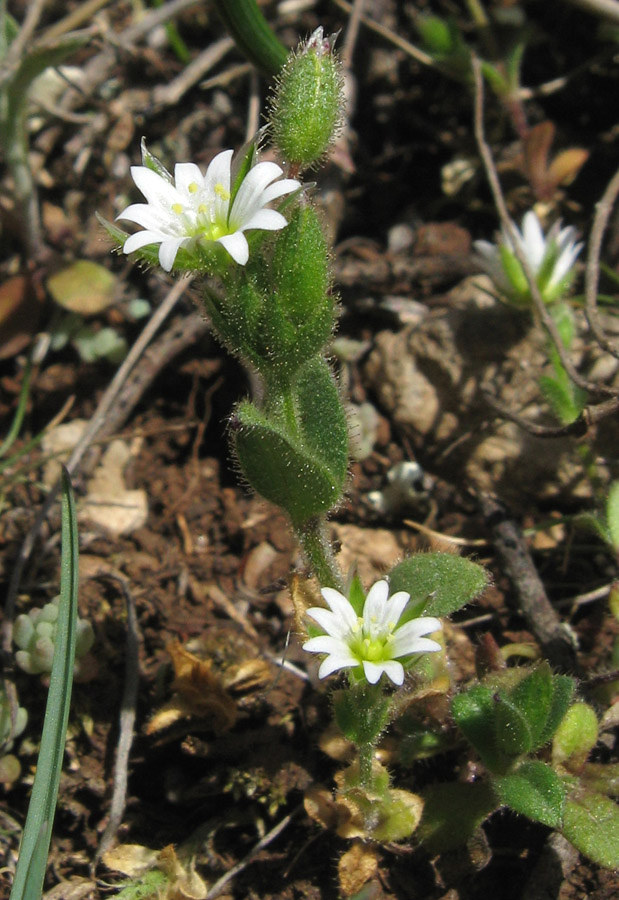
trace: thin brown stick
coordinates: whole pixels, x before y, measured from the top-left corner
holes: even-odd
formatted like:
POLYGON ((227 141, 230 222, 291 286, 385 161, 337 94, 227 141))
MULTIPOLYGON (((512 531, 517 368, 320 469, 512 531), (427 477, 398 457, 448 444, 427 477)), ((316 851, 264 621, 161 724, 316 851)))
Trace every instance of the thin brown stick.
POLYGON ((552 665, 563 671, 574 671, 576 667, 575 646, 569 631, 563 624, 548 598, 521 530, 503 503, 492 495, 484 494, 479 498, 485 520, 491 531, 495 548, 502 567, 512 582, 514 588, 513 607, 523 615, 530 629, 540 644, 544 653, 552 665))
POLYGON ((286 816, 257 843, 247 855, 244 859, 234 866, 219 879, 212 886, 206 895, 205 900, 213 900, 220 895, 227 884, 250 864, 260 852, 281 834, 288 826, 294 817, 302 811, 303 807, 299 806, 293 812, 286 816))
POLYGON ((619 390, 600 383, 590 381, 582 377, 575 368, 559 334, 556 324, 548 310, 533 276, 530 266, 517 238, 517 229, 509 214, 490 148, 485 139, 483 117, 483 81, 480 60, 473 55, 472 64, 475 85, 474 100, 474 132, 501 224, 511 239, 513 249, 526 277, 535 309, 541 321, 558 353, 561 363, 570 379, 580 388, 595 395, 618 396, 619 390))
POLYGON ((616 171, 597 206, 594 221, 591 231, 585 277, 585 311, 590 328, 600 346, 614 357, 619 359, 619 344, 615 341, 611 341, 606 334, 600 322, 597 306, 597 296, 599 276, 599 267, 602 243, 603 239, 613 207, 619 194, 619 170, 616 171))
POLYGON ((492 395, 484 391, 483 395, 488 405, 492 407, 498 415, 515 423, 529 434, 542 438, 581 437, 585 436, 591 427, 606 418, 616 413, 619 408, 619 395, 598 404, 586 407, 574 421, 565 425, 555 426, 544 426, 531 421, 500 404, 492 395))
POLYGON ((118 582, 124 595, 127 613, 127 625, 125 661, 125 682, 121 706, 119 724, 119 734, 114 771, 114 784, 108 823, 100 842, 91 869, 93 875, 102 856, 114 840, 123 818, 126 802, 128 779, 129 756, 133 740, 135 722, 139 675, 139 636, 137 615, 134 598, 129 590, 126 579, 114 576, 114 581, 118 582))

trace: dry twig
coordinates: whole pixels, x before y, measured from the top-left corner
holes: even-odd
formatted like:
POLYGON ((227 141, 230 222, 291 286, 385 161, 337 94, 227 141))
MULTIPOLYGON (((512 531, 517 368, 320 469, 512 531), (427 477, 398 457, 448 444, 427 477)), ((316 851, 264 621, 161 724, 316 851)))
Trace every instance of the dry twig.
POLYGON ((576 669, 575 646, 569 631, 562 623, 557 613, 549 601, 521 530, 503 503, 494 496, 484 494, 479 497, 483 515, 492 533, 494 545, 502 567, 512 582, 515 590, 515 609, 523 614, 530 629, 538 641, 551 664, 562 671, 570 672, 576 669))

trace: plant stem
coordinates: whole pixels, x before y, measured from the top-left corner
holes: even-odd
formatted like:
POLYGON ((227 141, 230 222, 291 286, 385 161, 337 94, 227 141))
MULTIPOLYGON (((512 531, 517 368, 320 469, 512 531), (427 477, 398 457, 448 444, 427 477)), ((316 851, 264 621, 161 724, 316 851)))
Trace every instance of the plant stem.
POLYGON ((374 745, 369 743, 358 746, 359 756, 359 763, 360 785, 366 791, 371 789, 372 785, 372 763, 374 751, 374 745))
POLYGON ((325 522, 323 517, 315 516, 298 529, 298 535, 302 548, 315 576, 322 586, 334 588, 341 591, 344 585, 344 579, 335 558, 330 544, 325 533, 325 522))

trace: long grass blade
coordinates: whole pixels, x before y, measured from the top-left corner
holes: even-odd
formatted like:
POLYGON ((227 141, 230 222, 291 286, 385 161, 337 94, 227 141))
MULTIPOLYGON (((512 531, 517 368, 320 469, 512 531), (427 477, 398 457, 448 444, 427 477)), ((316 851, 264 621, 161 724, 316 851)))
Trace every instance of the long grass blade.
POLYGON ((62 537, 60 597, 55 648, 47 703, 37 767, 10 900, 41 900, 60 779, 68 721, 74 669, 78 590, 78 536, 74 497, 68 472, 63 468, 62 483, 62 537))

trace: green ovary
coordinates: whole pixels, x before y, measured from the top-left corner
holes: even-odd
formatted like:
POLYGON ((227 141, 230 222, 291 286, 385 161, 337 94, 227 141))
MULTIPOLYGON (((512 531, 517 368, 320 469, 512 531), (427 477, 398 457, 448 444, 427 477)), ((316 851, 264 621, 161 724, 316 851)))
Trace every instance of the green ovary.
POLYGON ((373 639, 364 635, 360 631, 352 640, 349 645, 351 651, 360 661, 379 662, 392 659, 392 638, 391 634, 382 635, 373 639))

